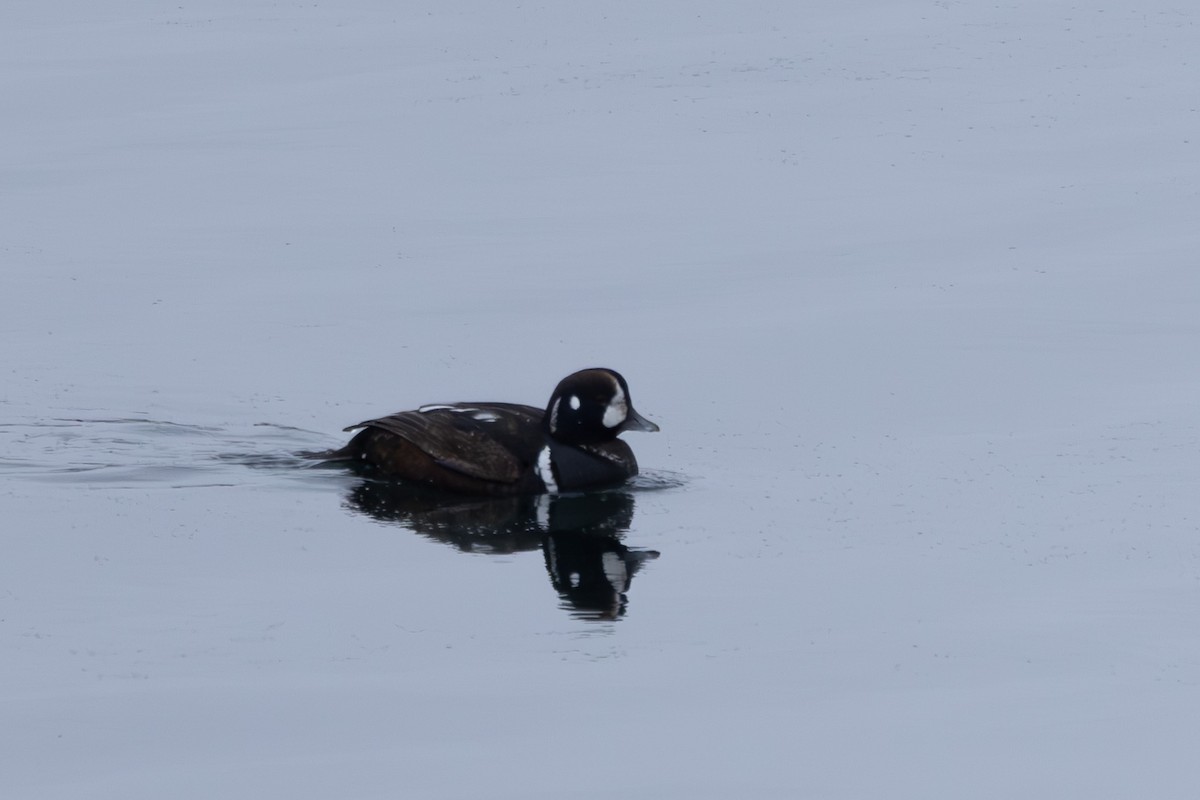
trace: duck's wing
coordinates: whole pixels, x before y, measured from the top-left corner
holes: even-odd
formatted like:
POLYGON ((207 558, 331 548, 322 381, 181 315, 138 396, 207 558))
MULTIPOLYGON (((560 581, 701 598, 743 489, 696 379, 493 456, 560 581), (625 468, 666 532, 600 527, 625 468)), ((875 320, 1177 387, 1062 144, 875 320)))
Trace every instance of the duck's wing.
POLYGON ((500 403, 455 403, 431 405, 359 423, 344 429, 374 428, 401 437, 428 455, 440 466, 474 478, 501 483, 515 483, 536 461, 538 452, 543 445, 541 434, 542 410, 531 406, 500 403))

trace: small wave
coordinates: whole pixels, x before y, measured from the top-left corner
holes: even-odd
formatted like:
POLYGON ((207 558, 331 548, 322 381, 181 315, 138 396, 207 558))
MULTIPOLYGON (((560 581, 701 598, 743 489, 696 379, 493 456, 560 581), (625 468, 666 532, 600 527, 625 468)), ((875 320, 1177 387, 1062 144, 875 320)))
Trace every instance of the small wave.
MULTIPOLYGON (((141 486, 154 483, 170 486, 228 486, 275 478, 294 480, 328 480, 331 473, 349 476, 343 465, 316 460, 309 454, 325 452, 334 444, 326 434, 274 423, 253 423, 239 428, 186 423, 133 416, 63 417, 0 425, 0 439, 5 455, 0 460, 0 474, 41 482, 141 486)), ((682 473, 653 470, 643 472, 618 488, 623 491, 648 492, 684 487, 688 481, 682 473)))
POLYGON ((297 428, 266 423, 240 428, 184 423, 133 415, 59 418, 0 424, 0 435, 6 455, 0 461, 0 474, 41 482, 142 486, 153 483, 175 486, 230 486, 245 483, 247 475, 241 468, 250 467, 287 475, 312 465, 294 451, 328 446, 328 441, 323 435, 297 428))
POLYGON ((648 491, 655 491, 682 488, 688 484, 687 476, 682 473, 660 470, 644 470, 627 482, 624 487, 635 492, 648 491))

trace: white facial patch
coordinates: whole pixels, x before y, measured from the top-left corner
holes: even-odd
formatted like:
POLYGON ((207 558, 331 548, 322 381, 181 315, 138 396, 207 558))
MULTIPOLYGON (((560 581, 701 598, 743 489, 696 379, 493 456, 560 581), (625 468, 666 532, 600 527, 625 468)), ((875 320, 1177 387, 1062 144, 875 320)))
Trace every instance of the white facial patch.
POLYGON ((542 448, 538 455, 537 466, 538 473, 549 492, 558 492, 558 487, 553 472, 553 468, 549 446, 542 448))
POLYGON ((580 409, 581 402, 578 396, 574 395, 571 395, 568 400, 571 409, 576 410, 580 409))
POLYGON ((551 433, 557 433, 557 416, 561 398, 556 398, 551 408, 549 423, 549 429, 551 433))
POLYGON ((624 392, 619 384, 615 387, 616 391, 612 399, 609 403, 602 418, 603 425, 608 428, 615 428, 624 422, 628 415, 628 406, 626 397, 624 392))
POLYGON ((617 554, 610 552, 605 552, 601 558, 604 575, 616 592, 625 592, 629 585, 629 576, 626 564, 617 554))

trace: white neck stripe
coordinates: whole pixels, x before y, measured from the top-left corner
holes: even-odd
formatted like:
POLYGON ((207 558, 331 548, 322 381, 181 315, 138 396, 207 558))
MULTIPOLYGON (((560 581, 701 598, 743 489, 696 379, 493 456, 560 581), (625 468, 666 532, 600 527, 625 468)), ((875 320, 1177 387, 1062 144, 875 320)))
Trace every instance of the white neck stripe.
POLYGON ((554 476, 552 460, 549 445, 542 448, 538 455, 537 466, 538 473, 549 492, 558 492, 558 486, 554 476))

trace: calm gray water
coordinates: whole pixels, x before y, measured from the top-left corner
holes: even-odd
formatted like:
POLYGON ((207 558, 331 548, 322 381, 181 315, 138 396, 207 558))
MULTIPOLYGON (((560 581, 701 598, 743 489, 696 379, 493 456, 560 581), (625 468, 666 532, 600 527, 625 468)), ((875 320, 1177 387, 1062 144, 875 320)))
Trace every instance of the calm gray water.
POLYGON ((5 63, 0 316, 4 376, 0 391, 0 695, 4 796, 27 798, 575 798, 1188 796, 1195 789, 1200 648, 1193 635, 1200 591, 1198 431, 1195 112, 1189 109, 1198 26, 1193 12, 1151 2, 1082 10, 1059 3, 816 3, 798 9, 664 3, 637 9, 354 5, 295 7, 215 2, 210 8, 28 7, 0 28, 5 63), (644 469, 627 487, 589 495, 486 502, 433 502, 294 455, 344 443, 343 425, 429 402, 498 400, 542 405, 561 376, 598 364, 620 369, 657 434, 626 434, 644 469))

